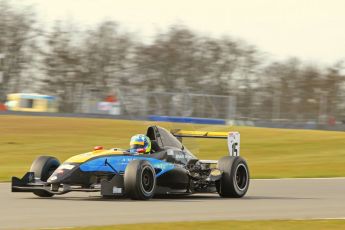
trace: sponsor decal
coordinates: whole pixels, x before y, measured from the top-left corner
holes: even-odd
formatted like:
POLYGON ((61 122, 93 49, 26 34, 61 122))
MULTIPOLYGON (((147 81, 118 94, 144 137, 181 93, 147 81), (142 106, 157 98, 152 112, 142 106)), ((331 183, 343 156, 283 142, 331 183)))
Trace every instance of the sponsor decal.
POLYGON ((113 188, 113 194, 121 194, 122 192, 122 188, 119 188, 115 186, 113 188))
POLYGON ((57 169, 56 174, 63 174, 64 172, 64 170, 62 169, 57 169))
POLYGON ((59 169, 62 170, 64 169, 69 170, 73 169, 75 166, 76 165, 64 164, 60 166, 59 169))
POLYGON ((185 155, 180 154, 176 154, 175 157, 175 159, 185 159, 185 155))

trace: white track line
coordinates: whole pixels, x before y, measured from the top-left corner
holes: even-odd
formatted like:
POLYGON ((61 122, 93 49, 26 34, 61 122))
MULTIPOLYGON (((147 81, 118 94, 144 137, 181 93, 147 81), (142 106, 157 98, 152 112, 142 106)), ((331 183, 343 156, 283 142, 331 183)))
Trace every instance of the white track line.
POLYGON ((324 220, 345 220, 345 217, 336 217, 334 218, 312 218, 315 220, 319 219, 324 220))
POLYGON ((267 221, 265 220, 272 221, 300 221, 317 220, 345 220, 345 217, 329 217, 325 218, 321 217, 319 218, 296 218, 280 219, 259 219, 247 220, 250 221, 267 221))

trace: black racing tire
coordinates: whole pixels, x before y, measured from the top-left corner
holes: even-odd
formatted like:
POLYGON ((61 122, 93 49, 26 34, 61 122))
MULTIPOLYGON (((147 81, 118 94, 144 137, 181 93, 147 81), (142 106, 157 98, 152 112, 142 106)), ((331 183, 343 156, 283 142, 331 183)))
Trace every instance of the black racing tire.
POLYGON ((250 176, 248 166, 246 162, 242 157, 236 156, 227 156, 220 159, 217 166, 223 173, 221 179, 218 181, 216 181, 216 187, 217 191, 221 197, 238 198, 242 197, 246 194, 249 187, 250 176))
MULTIPOLYGON (((60 163, 55 157, 47 156, 39 156, 39 157, 35 159, 31 166, 30 171, 30 172, 34 172, 35 178, 39 178, 41 181, 46 182, 48 178, 52 175, 55 170, 59 167, 60 163)), ((52 197, 54 194, 47 191, 42 190, 38 190, 33 192, 36 195, 40 197, 52 197)))
POLYGON ((154 196, 156 185, 156 174, 154 169, 148 161, 144 160, 132 160, 127 166, 125 170, 124 179, 124 184, 125 192, 127 196, 134 200, 146 200, 150 199, 154 196))

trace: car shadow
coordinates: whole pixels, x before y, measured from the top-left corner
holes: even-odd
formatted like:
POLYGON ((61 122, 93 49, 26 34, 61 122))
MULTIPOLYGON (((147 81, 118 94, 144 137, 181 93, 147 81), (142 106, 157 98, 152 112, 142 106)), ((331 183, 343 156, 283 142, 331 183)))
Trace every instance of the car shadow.
MULTIPOLYGON (((225 200, 243 201, 248 200, 295 200, 316 199, 318 198, 302 197, 294 197, 272 196, 246 196, 242 198, 223 198, 216 195, 190 195, 178 196, 174 195, 156 196, 148 202, 202 202, 206 200, 212 200, 217 201, 217 200, 221 202, 225 200)), ((49 200, 54 201, 68 200, 69 201, 87 201, 110 202, 146 202, 148 201, 132 200, 127 197, 120 197, 104 198, 101 196, 94 195, 96 196, 86 196, 80 197, 82 196, 75 197, 71 196, 62 196, 58 197, 58 196, 48 198, 38 197, 27 197, 23 199, 49 200)))
MULTIPOLYGON (((250 200, 303 200, 307 199, 308 200, 316 199, 318 198, 306 197, 291 197, 275 196, 247 196, 241 199, 250 200)), ((231 199, 237 199, 235 198, 228 198, 231 199)))

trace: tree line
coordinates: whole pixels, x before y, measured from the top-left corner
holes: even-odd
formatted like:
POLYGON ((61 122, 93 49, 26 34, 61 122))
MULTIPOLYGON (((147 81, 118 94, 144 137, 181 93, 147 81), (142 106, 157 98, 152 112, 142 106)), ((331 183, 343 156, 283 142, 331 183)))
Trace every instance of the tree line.
POLYGON ((246 119, 278 119, 313 120, 331 116, 342 120, 345 111, 344 94, 344 65, 341 61, 328 66, 321 66, 294 58, 273 62, 268 55, 244 41, 226 37, 216 38, 200 34, 183 25, 174 25, 158 34, 149 42, 143 42, 139 35, 127 32, 115 21, 104 21, 93 27, 82 29, 66 21, 58 21, 49 29, 40 28, 33 10, 29 8, 15 8, 6 1, 0 1, 0 73, 0 99, 5 100, 7 93, 32 91, 58 96, 60 100, 60 112, 75 112, 81 99, 85 96, 85 92, 94 91, 99 99, 106 97, 117 88, 125 86, 137 91, 148 92, 182 92, 236 96, 236 117, 246 119))

